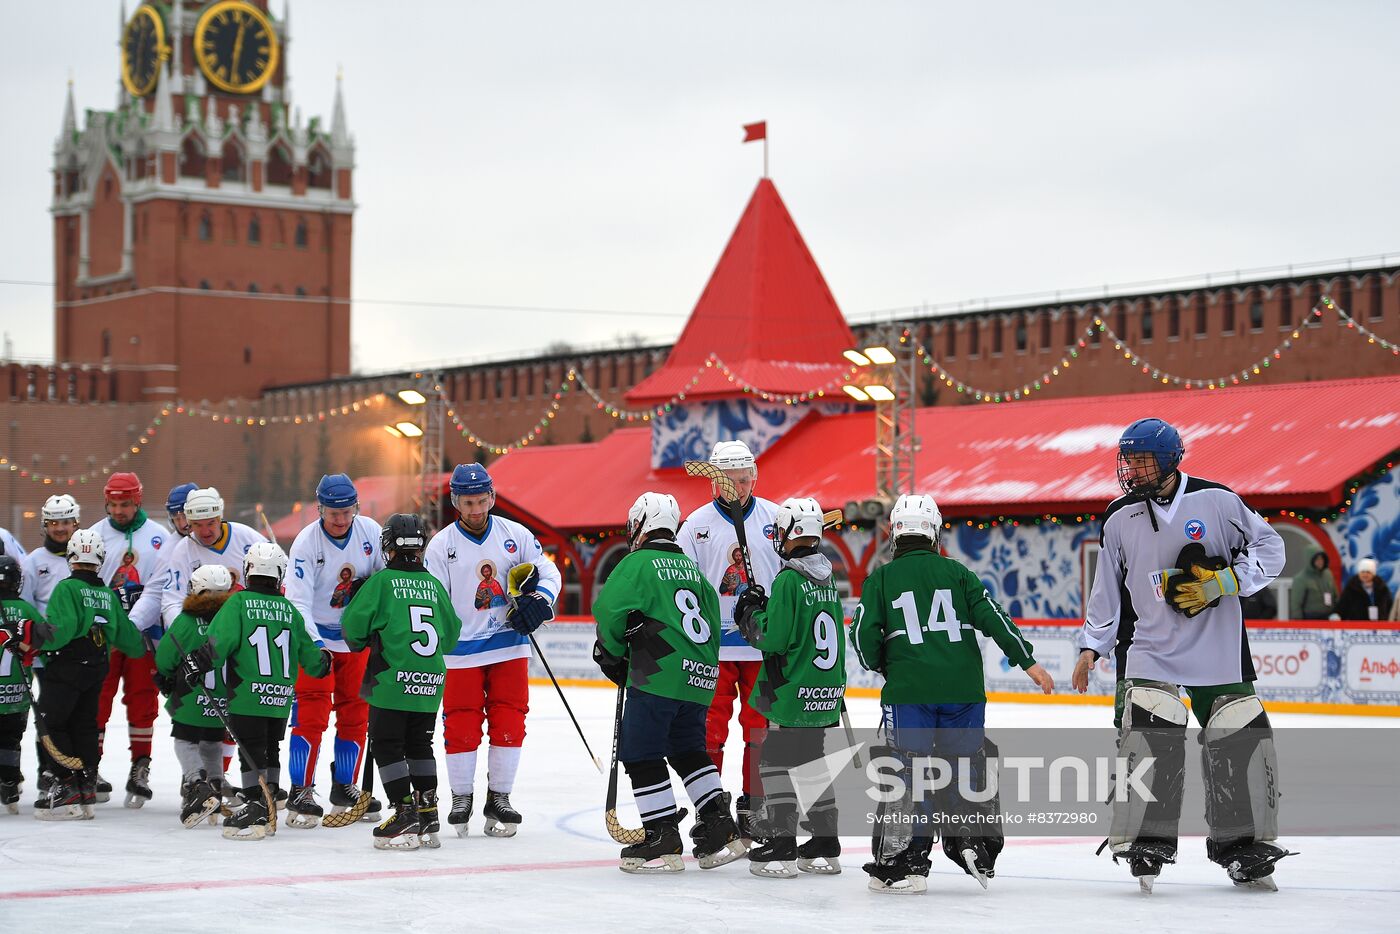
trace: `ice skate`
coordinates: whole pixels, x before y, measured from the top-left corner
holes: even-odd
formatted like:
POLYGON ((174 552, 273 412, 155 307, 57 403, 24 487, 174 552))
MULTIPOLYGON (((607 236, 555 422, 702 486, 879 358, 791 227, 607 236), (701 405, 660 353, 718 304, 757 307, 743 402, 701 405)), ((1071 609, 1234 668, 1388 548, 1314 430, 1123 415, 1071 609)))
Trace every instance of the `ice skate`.
POLYGON ((263 796, 259 793, 251 797, 239 796, 238 803, 232 808, 229 816, 225 818, 222 833, 224 838, 238 840, 261 840, 268 834, 268 809, 263 796))
POLYGON ((13 782, 0 781, 0 805, 4 806, 8 814, 19 814, 19 803, 23 788, 21 779, 13 782))
POLYGON ((747 848, 764 843, 767 838, 763 816, 763 799, 741 794, 736 803, 736 822, 741 840, 747 848))
POLYGON ((680 872, 684 870, 683 858, 684 847, 679 833, 677 817, 672 816, 654 821, 645 827, 645 838, 642 842, 625 847, 621 852, 620 870, 632 874, 654 874, 680 872))
POLYGON ((1175 843, 1161 840, 1140 839, 1112 853, 1115 863, 1121 858, 1127 861, 1132 875, 1138 880, 1142 894, 1150 894, 1163 865, 1174 863, 1177 848, 1175 843))
POLYGON ((217 812, 221 805, 220 796, 214 785, 209 781, 205 772, 201 770, 199 777, 184 787, 182 797, 181 822, 184 827, 193 828, 217 812))
POLYGON ((105 803, 109 801, 113 787, 99 772, 96 778, 95 786, 96 800, 97 803, 105 803))
POLYGON ((77 783, 70 779, 60 779, 56 778, 45 795, 41 796, 35 803, 35 819, 47 821, 79 820, 83 818, 82 805, 82 793, 77 783))
POLYGON ((868 889, 873 892, 894 895, 919 895, 927 892, 927 877, 909 868, 902 861, 891 864, 884 864, 877 862, 865 864, 864 869, 871 877, 868 883, 868 889))
POLYGON ((514 837, 522 820, 520 813, 514 809, 510 802, 509 793, 488 790, 486 803, 482 813, 486 819, 485 832, 489 837, 514 837))
POLYGON ((290 827, 301 829, 310 829, 319 826, 321 819, 324 815, 324 808, 314 800, 314 786, 292 785, 286 808, 287 816, 285 822, 290 827))
POLYGON ((373 833, 374 848, 384 850, 416 850, 420 844, 419 838, 420 826, 418 813, 411 798, 397 805, 391 817, 374 828, 373 833))
POLYGON ((97 802, 96 782, 94 778, 85 775, 77 779, 80 796, 80 806, 81 812, 80 819, 90 820, 95 818, 95 806, 97 802))
POLYGON ((795 838, 775 836, 763 844, 748 851, 749 867, 751 874, 762 878, 785 879, 795 878, 800 874, 797 867, 798 849, 795 838))
POLYGON ((1286 857, 1297 854, 1270 843, 1256 842, 1239 845, 1228 849, 1222 853, 1211 856, 1212 860, 1222 866, 1235 886, 1260 891, 1277 892, 1278 887, 1273 875, 1275 863, 1286 857))
POLYGON ((831 836, 829 837, 814 837, 798 847, 796 864, 799 871, 817 874, 838 874, 842 871, 839 859, 841 848, 839 838, 831 836))
POLYGON ((453 827, 460 838, 468 835, 468 825, 473 809, 473 793, 459 794, 453 793, 452 798, 452 805, 448 818, 449 825, 453 827))
POLYGON ((126 785, 126 797, 123 806, 129 809, 139 809, 148 801, 152 799, 153 793, 149 783, 150 766, 151 760, 149 756, 139 756, 132 764, 126 785))
POLYGON ((414 793, 415 805, 417 809, 420 827, 419 832, 419 845, 426 848, 439 848, 441 844, 439 839, 440 825, 438 813, 436 789, 414 793))
POLYGON ((959 855, 966 870, 979 884, 984 890, 988 888, 989 881, 995 877, 995 873, 990 855, 984 842, 976 838, 962 838, 959 855))
POLYGON ((356 805, 362 797, 368 797, 366 808, 364 813, 360 820, 366 822, 379 822, 382 816, 382 803, 367 792, 363 792, 353 783, 333 782, 330 797, 333 814, 342 813, 356 805))
POLYGON ((692 851, 702 869, 718 868, 746 854, 747 848, 740 838, 738 828, 729 811, 730 797, 727 793, 720 793, 700 810, 690 832, 691 839, 695 845, 692 851))

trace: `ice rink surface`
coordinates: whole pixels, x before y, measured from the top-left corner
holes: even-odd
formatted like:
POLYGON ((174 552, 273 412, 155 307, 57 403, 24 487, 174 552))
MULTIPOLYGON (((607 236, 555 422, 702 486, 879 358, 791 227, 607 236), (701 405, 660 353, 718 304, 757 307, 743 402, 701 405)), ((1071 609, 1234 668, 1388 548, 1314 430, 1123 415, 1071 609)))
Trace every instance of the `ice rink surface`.
MULTIPOLYGON (((275 837, 259 842, 226 841, 212 825, 186 830, 178 823, 178 773, 164 715, 157 725, 152 783, 156 798, 139 811, 121 807, 126 755, 121 710, 114 713, 104 773, 119 789, 92 821, 45 823, 33 820, 32 734, 25 742, 26 788, 20 816, 0 814, 0 931, 370 931, 409 930, 620 931, 1021 931, 1048 932, 1280 930, 1393 931, 1400 929, 1400 851, 1395 838, 1299 838, 1280 841, 1303 854, 1280 863, 1278 894, 1237 890, 1205 856, 1201 838, 1183 838, 1179 864, 1166 868, 1152 896, 1143 897, 1125 867, 1094 853, 1100 838, 1009 838, 988 892, 936 852, 927 895, 899 897, 870 894, 860 865, 869 857, 869 838, 844 838, 843 875, 777 880, 754 878, 744 860, 703 872, 690 860, 681 874, 640 877, 622 874, 602 820, 606 779, 594 770, 552 688, 533 686, 528 738, 513 800, 526 819, 515 839, 485 838, 478 806, 469 837, 459 840, 445 824, 441 850, 374 851, 368 823, 337 830, 280 828, 275 837)), ((1103 726, 1111 716, 1104 706, 991 704, 987 726, 1103 726)), ((569 688, 567 694, 605 768, 615 694, 605 689, 569 688)), ((1386 719, 1275 714, 1274 726, 1397 726, 1386 719)), ((850 711, 858 727, 879 721, 876 701, 853 698, 850 711)), ((637 824, 624 775, 620 776, 623 823, 637 824)), ((739 759, 726 759, 725 788, 737 790, 739 759)), ((485 782, 483 754, 477 789, 480 803, 485 782)))

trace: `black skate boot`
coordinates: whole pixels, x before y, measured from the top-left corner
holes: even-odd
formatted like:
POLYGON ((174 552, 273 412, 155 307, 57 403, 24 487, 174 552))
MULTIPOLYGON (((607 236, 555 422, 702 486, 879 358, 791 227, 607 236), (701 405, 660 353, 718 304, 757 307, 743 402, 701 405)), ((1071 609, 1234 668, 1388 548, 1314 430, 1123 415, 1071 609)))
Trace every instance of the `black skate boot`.
POLYGON ((95 785, 96 803, 105 803, 109 801, 113 788, 112 784, 102 777, 100 773, 96 776, 95 785))
POLYGON ((1238 887, 1275 892, 1279 889, 1273 875, 1275 864, 1285 857, 1298 854, 1266 842, 1247 842, 1221 848, 1208 839, 1207 848, 1209 858, 1226 869, 1230 879, 1238 887))
POLYGON ((373 841, 375 849, 392 850, 416 850, 419 846, 420 822, 412 796, 397 804, 392 816, 373 829, 373 841))
POLYGON ((765 839, 762 829, 756 829, 762 825, 762 799, 753 797, 748 794, 741 794, 736 801, 736 820, 741 840, 748 846, 761 845, 765 839))
POLYGON ((324 808, 314 800, 314 786, 292 785, 286 808, 288 815, 285 822, 288 826, 300 829, 310 829, 318 826, 324 814, 324 808))
POLYGON ((644 823, 645 837, 641 843, 633 844, 622 849, 619 869, 632 874, 650 874, 680 872, 684 869, 683 858, 684 848, 678 828, 677 815, 672 815, 644 823))
POLYGON ((123 806, 129 809, 139 809, 148 801, 152 799, 153 794, 149 784, 150 765, 151 761, 150 756, 141 756, 133 760, 126 785, 126 798, 123 806))
POLYGON ((760 845, 750 849, 748 853, 751 874, 764 878, 789 879, 797 877, 799 873, 796 863, 798 856, 798 848, 795 837, 774 835, 760 845))
POLYGON ((730 814, 730 797, 728 793, 721 793, 709 801, 698 813, 690 832, 694 847, 692 851, 702 869, 717 868, 743 856, 747 850, 739 835, 738 827, 730 814))
MULTIPOLYGON (((333 782, 330 797, 330 802, 332 806, 332 814, 341 813, 355 806, 367 793, 360 790, 357 785, 350 783, 333 782)), ((381 820, 383 804, 377 799, 369 795, 365 811, 360 820, 366 822, 377 822, 381 820)))
POLYGON ((19 803, 22 791, 22 778, 11 781, 0 780, 0 805, 4 806, 8 814, 19 814, 19 803))
POLYGON ((953 862, 957 863, 985 889, 988 889, 988 882, 995 877, 994 865, 996 856, 991 847, 987 838, 967 836, 945 837, 943 843, 944 852, 953 862))
POLYGON ((437 791, 433 789, 414 793, 414 801, 418 814, 420 827, 419 832, 419 845, 426 848, 440 848, 440 842, 439 838, 440 826, 437 802, 437 791))
POLYGON ((797 867, 800 871, 818 874, 838 874, 842 871, 839 859, 841 848, 839 838, 832 836, 816 836, 797 847, 797 867))
POLYGON ((452 798, 452 806, 448 818, 449 825, 453 827, 460 838, 468 835, 468 823, 473 810, 473 793, 459 794, 453 793, 452 798))
POLYGON ((255 788, 250 791, 246 790, 238 795, 237 802, 223 822, 222 834, 226 839, 243 840, 261 840, 268 834, 269 813, 265 799, 260 788, 255 788))
POLYGON ((81 819, 88 820, 94 819, 97 800, 96 783, 96 777, 95 772, 86 772, 74 777, 81 797, 81 819))
POLYGON ((51 821, 78 820, 83 818, 82 801, 82 792, 76 779, 55 777, 47 793, 35 801, 35 817, 40 820, 51 821))
POLYGON ((908 850, 890 862, 873 862, 865 864, 863 868, 870 876, 868 890, 882 894, 899 895, 921 895, 927 891, 927 875, 930 867, 927 860, 919 861, 912 859, 908 850))
POLYGON ((514 809, 510 802, 509 793, 488 790, 483 815, 486 819, 485 832, 490 837, 514 837, 522 820, 520 813, 514 809))
POLYGON ((209 818, 218 811, 221 805, 220 795, 213 784, 209 780, 205 771, 201 770, 196 777, 185 785, 182 797, 181 822, 184 827, 192 828, 209 818))
POLYGON ((1122 859, 1126 860, 1133 876, 1138 879, 1141 893, 1151 894, 1155 881, 1164 865, 1174 863, 1178 847, 1174 841, 1149 838, 1142 838, 1123 846, 1112 854, 1115 863, 1122 859))

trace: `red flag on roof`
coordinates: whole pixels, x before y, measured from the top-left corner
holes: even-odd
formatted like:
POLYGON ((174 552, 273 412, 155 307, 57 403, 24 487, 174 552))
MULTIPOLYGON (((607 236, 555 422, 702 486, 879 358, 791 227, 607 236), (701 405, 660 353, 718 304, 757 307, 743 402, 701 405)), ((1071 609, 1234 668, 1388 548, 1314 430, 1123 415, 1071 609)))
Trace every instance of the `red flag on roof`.
POLYGON ((755 123, 744 125, 745 137, 743 141, 746 143, 751 141, 766 140, 766 121, 761 121, 755 123))

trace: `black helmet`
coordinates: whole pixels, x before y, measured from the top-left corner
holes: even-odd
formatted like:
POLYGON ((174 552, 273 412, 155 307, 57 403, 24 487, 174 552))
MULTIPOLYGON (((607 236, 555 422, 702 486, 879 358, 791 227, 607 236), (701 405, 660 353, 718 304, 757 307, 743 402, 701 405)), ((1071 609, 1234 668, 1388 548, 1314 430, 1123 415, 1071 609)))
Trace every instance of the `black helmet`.
POLYGON ((381 549, 387 557, 390 552, 404 558, 420 556, 426 546, 428 538, 427 529, 421 517, 416 514, 399 513, 390 516, 383 527, 381 538, 381 549))
POLYGON ((0 555, 0 598, 17 599, 21 590, 22 578, 21 566, 15 558, 9 555, 0 555))

